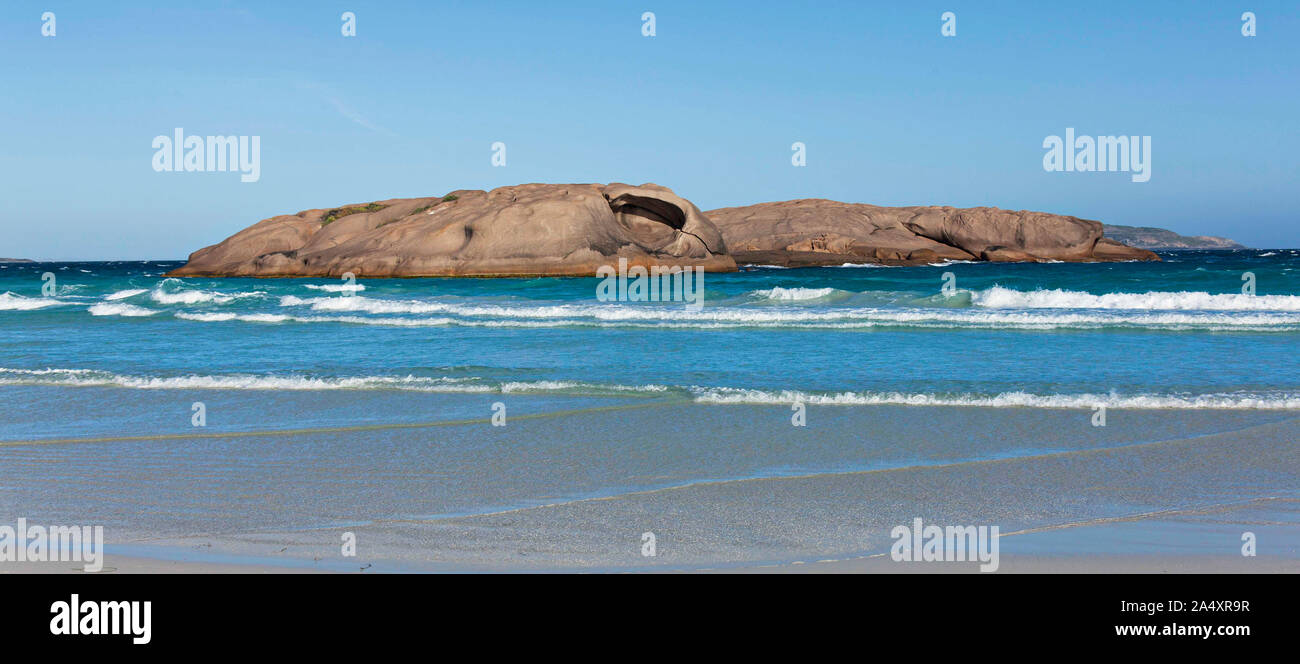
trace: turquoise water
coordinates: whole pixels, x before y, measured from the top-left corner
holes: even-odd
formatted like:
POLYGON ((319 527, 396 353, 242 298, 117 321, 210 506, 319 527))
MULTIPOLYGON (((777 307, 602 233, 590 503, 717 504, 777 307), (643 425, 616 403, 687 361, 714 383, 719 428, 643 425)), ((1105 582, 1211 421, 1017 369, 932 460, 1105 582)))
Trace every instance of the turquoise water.
MULTIPOLYGON (((574 395, 677 396, 703 403, 888 403, 1090 408, 1097 404, 1141 408, 1300 409, 1300 253, 1294 250, 1164 253, 1162 263, 1070 264, 953 264, 925 267, 762 268, 704 277, 705 303, 697 312, 679 302, 599 302, 594 279, 462 279, 358 280, 355 292, 331 279, 166 279, 159 276, 178 262, 13 264, 0 266, 0 386, 112 386, 123 390, 398 391, 574 395), (1255 274, 1256 296, 1242 295, 1242 274, 1255 274), (55 275, 56 296, 42 297, 44 273, 55 275), (941 293, 945 272, 955 277, 955 293, 941 293)), ((133 432, 149 424, 127 420, 113 425, 133 432)), ((28 432, 13 432, 0 419, 0 438, 28 432)), ((46 421, 50 434, 59 434, 58 417, 46 421)))
POLYGON ((1096 520, 1212 513, 1247 505, 1264 515, 1190 530, 1163 544, 1157 534, 1097 544, 1107 553, 1235 555, 1243 529, 1261 532, 1262 555, 1300 558, 1294 511, 1300 456, 1294 452, 1300 399, 1300 251, 1165 253, 1163 263, 1075 264, 952 264, 923 267, 762 268, 705 276, 702 307, 676 302, 601 302, 593 279, 359 280, 351 293, 340 280, 166 279, 160 275, 180 263, 0 264, 0 522, 104 525, 111 552, 188 559, 232 559, 354 569, 339 553, 340 535, 355 532, 376 569, 552 569, 749 564, 877 554, 889 549, 891 528, 920 516, 935 523, 1000 525, 1003 532, 1067 528, 1045 544, 1053 554, 1076 554, 1096 520), (657 558, 640 555, 644 531, 661 538, 657 558), (807 405, 805 426, 791 426, 796 400, 807 405), (1245 272, 1255 274, 1256 295, 1241 294, 1245 272), (489 422, 499 405, 509 414, 502 427, 489 422), (1105 426, 1095 426, 1098 405, 1107 405, 1105 426), (53 296, 41 294, 53 274, 53 296))

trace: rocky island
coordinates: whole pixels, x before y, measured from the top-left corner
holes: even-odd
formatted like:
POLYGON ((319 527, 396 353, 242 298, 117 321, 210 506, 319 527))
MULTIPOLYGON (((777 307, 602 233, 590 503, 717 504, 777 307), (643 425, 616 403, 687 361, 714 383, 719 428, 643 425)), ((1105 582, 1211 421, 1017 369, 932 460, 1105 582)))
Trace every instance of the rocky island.
POLYGON ((954 260, 1009 262, 1159 260, 1154 254, 1104 237, 1102 223, 1068 216, 993 208, 883 207, 812 198, 703 211, 663 186, 614 184, 527 184, 488 190, 458 190, 441 197, 386 200, 268 218, 190 256, 187 263, 166 276, 337 277, 350 272, 359 277, 445 277, 589 276, 624 257, 630 266, 697 266, 712 272, 735 271, 738 264, 806 266, 870 263, 909 265, 954 260))

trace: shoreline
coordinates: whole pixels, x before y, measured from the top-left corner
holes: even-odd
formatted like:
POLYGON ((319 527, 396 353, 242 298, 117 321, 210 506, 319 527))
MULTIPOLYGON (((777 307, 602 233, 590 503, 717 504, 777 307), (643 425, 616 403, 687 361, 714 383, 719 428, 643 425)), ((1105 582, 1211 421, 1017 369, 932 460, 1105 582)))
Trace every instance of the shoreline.
POLYGON ((85 572, 76 562, 44 562, 0 563, 0 574, 380 574, 406 573, 427 574, 687 574, 710 573, 733 574, 1190 574, 1300 574, 1300 559, 1282 556, 1176 555, 1125 553, 1097 556, 1060 554, 1052 555, 1003 555, 995 572, 980 572, 979 562, 895 562, 885 553, 840 559, 804 560, 763 564, 725 564, 682 567, 535 569, 464 566, 430 567, 412 567, 381 562, 314 564, 310 561, 282 564, 255 557, 221 556, 226 559, 181 559, 179 550, 176 557, 106 554, 101 572, 85 572))
MULTIPOLYGON (((783 408, 728 406, 721 428, 717 409, 690 403, 632 403, 610 419, 609 408, 573 410, 573 401, 513 396, 510 426, 494 428, 482 418, 487 405, 479 395, 392 395, 360 402, 352 393, 289 396, 275 402, 244 394, 245 406, 224 398, 223 415, 237 421, 258 421, 261 411, 345 414, 360 407, 443 414, 447 422, 289 431, 286 435, 174 432, 176 437, 3 447, 15 470, 29 463, 62 459, 61 487, 96 486, 94 511, 80 497, 53 493, 47 481, 15 473, 13 488, 22 499, 5 510, 35 523, 103 524, 108 535, 105 566, 119 571, 454 572, 959 572, 964 565, 896 564, 889 557, 893 528, 922 517, 927 524, 999 526, 1001 562, 997 572, 1300 571, 1300 496, 1287 481, 1297 420, 1276 414, 1111 412, 1111 427, 1095 428, 1077 411, 892 406, 809 410, 815 429, 791 428, 783 408), (1238 560, 1246 532, 1257 536, 1259 558, 1238 560), (658 541, 655 558, 643 555, 640 538, 650 531, 658 541), (141 504, 152 506, 149 520, 123 519, 141 504), (599 432, 600 444, 572 442, 583 431, 599 432), (358 556, 344 558, 339 545, 351 536, 358 556), (1020 442, 1006 441, 1003 431, 1016 431, 1020 442)), ((71 564, 21 567, 0 563, 0 571, 73 571, 71 564)), ((150 404, 167 394, 135 392, 150 404)))
MULTIPOLYGON (((1047 526, 1002 534, 996 570, 982 572, 980 562, 895 562, 888 550, 842 556, 778 561, 691 562, 627 566, 602 564, 530 567, 491 561, 398 560, 340 556, 304 558, 294 533, 244 534, 262 540, 262 552, 231 551, 231 538, 192 537, 166 540, 164 544, 129 543, 108 547, 100 574, 175 573, 257 574, 414 573, 647 574, 670 573, 793 574, 843 573, 856 574, 1111 574, 1300 573, 1300 526, 1287 521, 1285 514, 1300 509, 1295 498, 1277 498, 1047 526), (1232 543, 1242 528, 1258 534, 1268 552, 1248 557, 1233 551, 1232 543), (293 546, 297 555, 280 555, 293 546)), ((86 574, 79 562, 8 562, 0 564, 0 574, 86 574)))
MULTIPOLYGON (((663 574, 667 573, 774 574, 980 574, 975 563, 894 563, 886 557, 835 561, 794 562, 781 564, 738 567, 704 567, 687 569, 599 570, 466 569, 460 570, 387 570, 380 568, 355 569, 348 571, 271 565, 262 563, 225 563, 171 560, 128 556, 106 556, 103 570, 95 574, 262 574, 415 573, 592 574, 663 574)), ((1247 563, 1227 557, 1203 557, 1163 558, 1156 556, 1118 555, 1101 558, 1067 557, 1005 557, 997 574, 1300 574, 1300 561, 1281 558, 1261 558, 1247 563)), ((0 563, 0 574, 74 574, 85 573, 78 568, 56 563, 0 563)))

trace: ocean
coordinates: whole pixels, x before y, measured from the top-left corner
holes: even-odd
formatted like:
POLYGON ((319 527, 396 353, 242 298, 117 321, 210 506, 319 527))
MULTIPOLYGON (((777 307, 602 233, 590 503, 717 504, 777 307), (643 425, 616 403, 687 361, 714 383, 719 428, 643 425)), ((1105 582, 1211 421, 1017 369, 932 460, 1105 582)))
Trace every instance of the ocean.
MULTIPOLYGON (((1103 524, 1150 514, 1179 515, 1168 546, 1120 538, 1103 548, 1117 556, 1176 551, 1231 556, 1240 545, 1240 527, 1185 527, 1189 517, 1242 508, 1286 545, 1272 553, 1296 562, 1300 459, 1295 447, 1300 395, 1300 250, 1163 252, 1159 263, 1049 264, 950 263, 919 267, 752 268, 704 277, 704 302, 598 302, 595 278, 357 280, 355 289, 334 279, 173 279, 160 276, 181 262, 0 263, 0 518, 105 525, 111 551, 167 557, 215 556, 289 564, 348 567, 336 551, 340 532, 366 533, 360 550, 387 569, 549 569, 771 564, 872 555, 888 550, 890 526, 920 518, 1001 525, 1003 533, 1103 524), (643 555, 644 532, 656 532, 660 552, 643 555)), ((1047 548, 1062 555, 1081 541, 1068 538, 1047 548)))

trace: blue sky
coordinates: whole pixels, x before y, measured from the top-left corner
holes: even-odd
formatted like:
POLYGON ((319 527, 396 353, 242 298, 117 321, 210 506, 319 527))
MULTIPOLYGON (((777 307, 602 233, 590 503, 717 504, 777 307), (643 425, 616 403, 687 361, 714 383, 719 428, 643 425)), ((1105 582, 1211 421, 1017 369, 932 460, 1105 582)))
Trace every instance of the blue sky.
POLYGON ((1258 247, 1300 246, 1300 131, 1300 5, 1293 2, 670 2, 663 0, 576 2, 47 2, 7 2, 0 23, 0 123, 5 134, 0 146, 0 255, 56 260, 179 259, 262 218, 312 208, 530 182, 657 182, 706 208, 814 196, 887 205, 940 204, 1043 210, 1123 224, 1164 226, 1188 234, 1222 234, 1258 247), (1043 171, 1043 139, 1071 127, 1079 134, 1152 136, 1152 179, 1134 184, 1127 173, 1064 173, 1043 171), (154 172, 152 140, 178 127, 188 134, 261 136, 261 178, 244 184, 236 173, 154 172), (1241 36, 1242 11, 1257 15, 1257 37, 1241 36), (957 36, 939 35, 944 11, 957 14, 957 36), (791 166, 791 143, 807 145, 807 167, 791 166), (507 166, 491 166, 491 144, 507 144, 507 166), (356 13, 356 37, 341 36, 342 12, 356 13), (642 37, 642 12, 655 12, 656 36, 642 37), (41 14, 55 12, 56 36, 43 38, 41 14))

